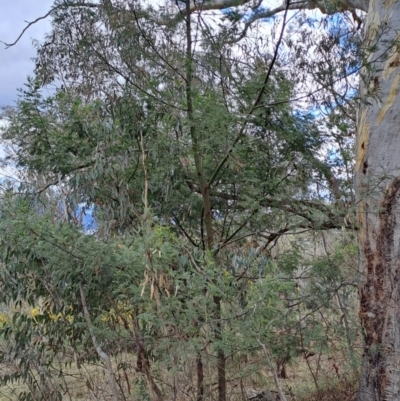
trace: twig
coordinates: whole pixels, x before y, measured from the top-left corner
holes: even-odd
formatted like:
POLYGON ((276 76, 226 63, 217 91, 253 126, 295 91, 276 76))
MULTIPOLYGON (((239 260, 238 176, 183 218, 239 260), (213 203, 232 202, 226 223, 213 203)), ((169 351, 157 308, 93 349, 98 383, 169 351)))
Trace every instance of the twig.
POLYGON ((53 12, 55 8, 52 8, 50 11, 43 16, 39 17, 33 21, 30 22, 26 21, 25 21, 27 24, 15 41, 11 43, 7 43, 2 41, 0 41, 2 43, 6 46, 6 50, 7 49, 17 44, 27 30, 33 25, 37 23, 37 22, 46 18, 53 12))
MULTIPOLYGON (((33 25, 42 20, 47 18, 54 11, 66 5, 62 4, 51 8, 46 14, 38 18, 31 22, 25 21, 27 24, 15 41, 11 43, 7 43, 2 41, 0 41, 0 43, 2 43, 6 46, 6 50, 7 49, 17 44, 22 37, 29 28, 33 25)), ((92 3, 77 2, 73 2, 68 4, 65 4, 69 7, 83 7, 98 8, 99 6, 98 4, 92 3)))

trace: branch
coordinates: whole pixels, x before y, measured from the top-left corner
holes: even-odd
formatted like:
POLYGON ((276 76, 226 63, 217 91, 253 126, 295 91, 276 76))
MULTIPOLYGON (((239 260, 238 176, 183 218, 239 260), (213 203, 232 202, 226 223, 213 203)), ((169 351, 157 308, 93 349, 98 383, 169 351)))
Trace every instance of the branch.
POLYGON ((52 13, 55 8, 52 8, 48 13, 43 16, 39 17, 33 21, 30 22, 26 21, 25 21, 27 24, 15 41, 11 43, 8 43, 1 41, 0 42, 4 44, 6 48, 7 49, 13 46, 18 43, 18 42, 22 37, 27 30, 33 25, 40 21, 41 20, 45 19, 52 13))
POLYGON ((95 7, 99 7, 99 4, 93 3, 76 2, 72 2, 70 3, 64 4, 53 7, 44 15, 38 18, 31 22, 25 21, 27 24, 15 41, 11 43, 7 43, 0 40, 0 43, 2 43, 6 46, 6 50, 7 49, 17 44, 19 41, 30 27, 40 21, 50 16, 52 12, 56 10, 66 6, 69 7, 89 7, 93 8, 95 7))
POLYGON ((113 401, 119 401, 119 394, 117 385, 115 377, 113 371, 111 361, 109 355, 104 352, 100 345, 94 332, 89 311, 87 306, 85 294, 82 283, 80 281, 79 286, 82 306, 85 320, 94 346, 98 355, 103 361, 105 363, 109 381, 112 393, 112 397, 113 401))
MULTIPOLYGON (((334 2, 332 0, 332 6, 335 6, 335 11, 330 12, 324 8, 324 3, 317 1, 301 0, 291 3, 289 6, 288 10, 313 9, 319 9, 324 13, 332 13, 356 9, 366 12, 368 12, 369 0, 341 0, 334 2)), ((250 3, 250 0, 210 0, 212 1, 205 0, 203 1, 192 1, 190 7, 192 12, 208 10, 220 10, 232 7, 236 7, 246 5, 250 3)), ((281 5, 271 10, 267 10, 260 12, 255 11, 254 15, 250 19, 251 23, 258 19, 267 18, 277 14, 283 11, 287 8, 287 2, 284 0, 281 5)))
POLYGON ((200 245, 195 242, 190 236, 181 224, 177 217, 173 214, 173 220, 181 231, 185 236, 192 244, 194 247, 199 248, 200 248, 200 245))
POLYGON ((262 348, 266 359, 269 366, 273 374, 273 376, 275 384, 279 397, 280 401, 287 401, 286 395, 282 389, 278 376, 276 369, 272 361, 271 360, 270 354, 265 344, 263 342, 262 344, 260 340, 257 340, 262 348))
MULTIPOLYGON (((255 21, 272 17, 281 12, 286 10, 310 10, 319 9, 324 14, 332 15, 338 12, 359 10, 367 12, 369 7, 369 0, 338 0, 331 9, 326 9, 324 4, 317 1, 309 0, 301 0, 299 1, 291 2, 287 7, 286 0, 279 6, 273 9, 267 9, 255 10, 253 14, 244 23, 244 27, 240 35, 235 38, 231 43, 236 43, 243 39, 247 35, 247 31, 255 21)), ((359 20, 358 16, 356 20, 359 20)))
POLYGON ((264 93, 270 77, 272 70, 275 65, 278 55, 279 48, 282 41, 284 32, 286 27, 287 14, 290 7, 290 0, 285 0, 287 1, 286 5, 284 9, 285 12, 283 18, 282 27, 275 49, 272 60, 271 61, 262 86, 254 103, 248 114, 252 114, 257 107, 261 100, 264 93))
MULTIPOLYGON (((286 0, 285 11, 281 30, 275 49, 274 54, 264 79, 264 81, 255 101, 252 105, 250 109, 247 113, 247 116, 251 116, 262 100, 262 96, 268 83, 271 73, 277 59, 278 53, 279 48, 283 38, 283 34, 286 27, 286 21, 287 15, 290 5, 290 0, 286 0)), ((240 130, 232 144, 229 150, 214 171, 209 181, 210 188, 216 180, 222 168, 223 168, 237 144, 243 136, 247 123, 245 121, 240 130)))
MULTIPOLYGON (((318 9, 325 14, 333 14, 337 12, 341 12, 351 10, 360 10, 368 13, 369 4, 369 0, 339 0, 332 3, 332 10, 327 10, 324 4, 318 1, 302 0, 293 2, 288 5, 286 0, 284 0, 282 4, 274 9, 259 11, 255 10, 252 16, 246 21, 245 26, 240 38, 244 37, 251 24, 258 20, 271 17, 285 10, 318 9)), ((234 7, 249 5, 250 0, 205 0, 201 1, 190 1, 190 12, 213 10, 221 10, 234 7)), ((71 1, 51 8, 49 12, 33 21, 29 22, 14 42, 8 43, 1 41, 7 49, 17 44, 24 34, 31 26, 44 19, 50 16, 52 12, 60 8, 77 7, 99 8, 102 5, 95 3, 89 3, 77 1, 71 1)), ((165 18, 155 18, 145 11, 142 18, 147 18, 155 22, 160 25, 165 25, 172 20, 165 18)), ((184 17, 184 13, 180 12, 174 18, 179 20, 184 17)))
MULTIPOLYGON (((331 205, 322 202, 317 200, 295 199, 276 199, 268 196, 258 201, 261 207, 269 208, 275 208, 292 214, 301 217, 310 223, 309 228, 322 230, 335 228, 340 229, 344 224, 347 228, 356 229, 355 225, 346 223, 345 221, 350 203, 342 203, 340 213, 336 215, 333 211, 331 205), (326 216, 327 220, 319 223, 310 212, 315 212, 316 210, 326 216)), ((211 190, 210 194, 211 198, 219 198, 226 201, 240 201, 241 197, 233 193, 211 190)), ((329 183, 333 188, 330 188, 337 202, 341 197, 338 188, 338 184, 335 177, 328 172, 324 172, 325 176, 329 183), (337 191, 333 192, 335 188, 337 191)), ((190 190, 194 193, 201 194, 200 188, 185 177, 186 182, 190 190)), ((224 244, 231 240, 231 236, 229 239, 224 241, 224 244)))

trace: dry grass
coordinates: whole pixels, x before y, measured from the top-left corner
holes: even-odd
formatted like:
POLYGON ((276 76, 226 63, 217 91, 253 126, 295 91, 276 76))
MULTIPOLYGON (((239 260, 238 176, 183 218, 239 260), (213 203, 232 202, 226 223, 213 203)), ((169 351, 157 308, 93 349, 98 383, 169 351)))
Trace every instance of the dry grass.
MULTIPOLYGON (((288 401, 354 401, 358 386, 358 373, 356 369, 352 369, 343 356, 344 355, 328 355, 322 354, 313 356, 308 358, 300 357, 287 366, 287 373, 288 377, 285 379, 280 379, 282 388, 285 392, 288 401)), ((252 394, 259 393, 267 389, 276 394, 276 388, 272 376, 267 368, 259 370, 258 374, 245 379, 245 387, 252 389, 252 394)), ((231 399, 243 401, 243 396, 231 399)))
MULTIPOLYGON (((357 390, 357 373, 351 370, 343 357, 320 354, 308 358, 300 357, 287 366, 288 377, 281 380, 281 384, 287 396, 288 401, 353 401, 357 390)), ((100 365, 87 365, 78 367, 74 362, 67 369, 62 362, 59 367, 63 369, 64 379, 58 378, 52 379, 51 386, 64 389, 63 400, 74 401, 106 401, 111 399, 108 389, 108 382, 104 368, 100 365)), ((261 357, 258 361, 248 361, 258 367, 254 372, 234 382, 229 383, 229 401, 246 401, 246 394, 253 395, 265 390, 269 390, 276 395, 276 389, 270 372, 267 366, 263 366, 261 357)), ((167 400, 184 401, 192 401, 195 396, 195 384, 191 382, 190 375, 186 376, 188 382, 184 384, 185 374, 179 378, 179 385, 183 391, 173 397, 170 384, 166 385, 170 378, 165 377, 164 384, 160 383, 164 390, 171 393, 167 400)), ((141 397, 134 390, 141 376, 132 368, 127 370, 126 375, 122 373, 118 378, 123 387, 127 400, 143 401, 141 397)), ((27 384, 14 383, 10 386, 0 387, 0 401, 17 400, 18 393, 29 390, 27 384)), ((118 361, 114 360, 114 366, 122 362, 134 364, 134 356, 125 353, 118 361)), ((210 386, 207 390, 207 401, 216 400, 216 386, 210 386)), ((14 363, 7 366, 0 366, 1 374, 16 368, 14 363)), ((236 377, 241 374, 234 366, 230 366, 232 374, 236 369, 236 377)))
MULTIPOLYGON (((62 400, 73 401, 107 401, 111 399, 106 371, 104 367, 100 364, 80 364, 79 366, 74 362, 67 365, 62 361, 51 371, 52 377, 46 384, 39 387, 43 390, 42 399, 46 400, 46 392, 51 393, 52 390, 59 390, 62 394, 62 400), (62 371, 62 375, 58 374, 62 371)), ((0 401, 18 400, 18 395, 22 392, 29 392, 31 389, 29 385, 18 381, 5 386, 0 386, 0 401)), ((125 370, 127 375, 121 374, 120 370, 115 368, 116 376, 125 394, 129 394, 138 375, 133 368, 125 370)), ((18 370, 18 364, 10 362, 9 363, 0 365, 0 374, 10 374, 18 370)), ((130 361, 133 356, 126 354, 120 356, 118 360, 114 360, 114 367, 122 363, 129 364, 128 357, 130 361)), ((127 400, 134 399, 127 396, 127 400)))
POLYGON ((358 380, 355 378, 343 378, 342 380, 331 383, 327 383, 314 392, 304 396, 297 398, 297 401, 354 401, 357 392, 358 386, 358 380))

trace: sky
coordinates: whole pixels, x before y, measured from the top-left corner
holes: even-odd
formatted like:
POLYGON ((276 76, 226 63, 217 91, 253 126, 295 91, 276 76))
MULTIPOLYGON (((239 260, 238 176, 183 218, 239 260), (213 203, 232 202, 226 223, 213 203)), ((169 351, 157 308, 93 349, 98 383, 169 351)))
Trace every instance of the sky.
MULTIPOLYGON (((33 74, 35 64, 32 60, 36 53, 35 49, 32 44, 32 40, 42 40, 46 32, 50 30, 50 24, 49 20, 41 20, 29 29, 15 46, 6 49, 4 44, 0 42, 0 109, 4 106, 14 106, 18 96, 18 88, 23 88, 28 76, 33 74)), ((46 14, 53 3, 53 0, 0 0, 0 41, 8 43, 14 42, 27 24, 25 21, 32 21, 46 14)), ((14 170, 8 167, 0 169, 0 179, 14 177, 14 170)), ((0 145, 0 159, 5 156, 4 147, 0 145)))
MULTIPOLYGON (((33 40, 43 40, 44 34, 50 30, 50 22, 48 18, 47 20, 41 20, 29 28, 17 44, 9 49, 5 49, 5 45, 0 42, 0 107, 14 105, 18 95, 17 89, 23 87, 28 75, 33 75, 34 63, 32 60, 36 53, 32 43, 33 40)), ((8 43, 14 42, 27 24, 26 21, 30 22, 46 14, 55 0, 0 0, 0 41, 8 43)), ((275 6, 281 0, 269 0, 275 6)), ((158 0, 149 0, 152 2, 158 0)))
MULTIPOLYGON (((24 35, 20 41, 12 48, 6 49, 4 44, 0 43, 0 107, 14 105, 17 98, 18 93, 17 89, 23 87, 28 75, 32 75, 34 67, 34 63, 31 59, 35 56, 35 50, 32 44, 33 39, 42 40, 45 33, 50 30, 50 25, 49 20, 41 20, 30 28, 24 35)), ((53 0, 1 0, 0 17, 0 41, 8 43, 14 41, 18 36, 26 25, 26 21, 32 21, 46 14, 53 3, 53 0)))

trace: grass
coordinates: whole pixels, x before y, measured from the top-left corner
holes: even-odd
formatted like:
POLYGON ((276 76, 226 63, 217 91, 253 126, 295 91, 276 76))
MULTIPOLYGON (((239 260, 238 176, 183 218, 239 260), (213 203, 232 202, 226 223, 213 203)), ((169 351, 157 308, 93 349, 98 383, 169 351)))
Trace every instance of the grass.
MULTIPOLYGON (((321 354, 305 358, 300 356, 287 366, 287 379, 281 379, 281 385, 287 395, 288 401, 353 401, 357 390, 357 372, 351 370, 343 356, 321 354)), ((108 389, 108 381, 105 369, 101 364, 87 364, 78 366, 74 361, 67 368, 64 362, 60 361, 58 369, 63 371, 63 378, 57 376, 56 371, 53 372, 55 378, 49 381, 48 388, 63 388, 63 400, 76 401, 106 401, 111 399, 108 389)), ((254 363, 254 371, 241 379, 230 383, 228 389, 229 401, 245 401, 245 393, 253 395, 265 390, 269 390, 276 395, 276 388, 271 374, 267 366, 262 364, 262 358, 255 360, 249 360, 248 364, 254 363)), ((145 401, 148 397, 144 378, 132 368, 126 369, 126 374, 120 370, 114 369, 121 374, 117 377, 123 388, 126 395, 126 400, 145 401)), ((185 375, 179 377, 179 386, 183 389, 193 389, 179 394, 174 399, 167 376, 164 381, 164 390, 170 391, 172 397, 167 400, 184 401, 192 401, 195 396, 195 384, 187 379, 184 384, 185 375)), ((18 394, 29 389, 28 385, 16 382, 8 386, 0 387, 0 401, 18 400, 18 394)), ((114 366, 123 363, 135 365, 135 356, 128 354, 119 355, 118 361, 114 359, 114 366)), ((4 375, 18 368, 18 363, 0 364, 0 373, 4 375)), ((207 391, 207 401, 216 399, 216 386, 210 385, 207 391)), ((240 376, 240 368, 230 365, 231 375, 235 371, 235 377, 240 376)))
MULTIPOLYGON (((66 365, 64 361, 59 361, 58 365, 53 368, 51 372, 51 380, 47 380, 46 385, 41 384, 42 393, 43 400, 49 401, 50 396, 45 394, 49 394, 54 390, 59 390, 62 394, 62 400, 75 401, 92 401, 96 400, 101 401, 111 400, 111 396, 108 390, 108 381, 105 368, 100 364, 78 364, 74 362, 66 365)), ((18 393, 27 392, 31 389, 29 385, 20 381, 14 381, 8 385, 0 387, 0 401, 18 400, 18 393)), ((0 375, 11 374, 18 370, 18 364, 16 361, 0 365, 0 375)), ((129 391, 133 383, 127 384, 127 377, 119 377, 119 380, 124 389, 125 394, 129 385, 129 391)), ((128 369, 129 381, 135 381, 137 374, 133 369, 128 369)), ((114 360, 114 365, 123 362, 120 357, 118 361, 114 360)), ((132 358, 126 353, 123 358, 132 358)), ((124 363, 129 363, 125 359, 124 363)), ((114 370, 118 373, 118 368, 114 370)), ((38 379, 38 375, 36 375, 35 379, 38 379)))
MULTIPOLYGON (((287 374, 287 379, 280 379, 281 386, 285 393, 288 401, 354 401, 358 386, 358 370, 350 366, 342 354, 328 354, 315 355, 307 358, 301 357, 297 358, 286 368, 287 374)), ((251 388, 254 394, 267 389, 276 394, 276 387, 269 371, 266 369, 252 377, 246 378, 246 387, 251 388)))

